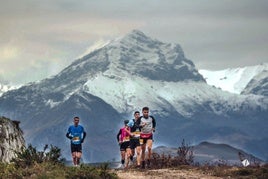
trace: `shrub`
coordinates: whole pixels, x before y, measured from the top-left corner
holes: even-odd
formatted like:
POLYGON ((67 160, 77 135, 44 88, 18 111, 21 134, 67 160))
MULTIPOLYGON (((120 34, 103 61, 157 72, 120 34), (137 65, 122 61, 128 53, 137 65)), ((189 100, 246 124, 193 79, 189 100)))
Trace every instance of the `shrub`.
POLYGON ((60 159, 61 155, 61 151, 58 147, 51 145, 50 146, 50 150, 47 144, 42 151, 38 151, 35 146, 34 148, 31 144, 27 147, 29 148, 22 148, 21 151, 16 152, 17 157, 12 159, 11 162, 14 162, 16 167, 21 167, 23 168, 31 166, 35 163, 49 162, 54 164, 57 163, 61 163, 62 161, 62 159, 60 159))
POLYGON ((184 138, 180 146, 178 148, 177 153, 178 155, 174 157, 173 157, 170 155, 161 154, 161 155, 156 153, 152 153, 151 166, 151 168, 166 168, 178 166, 183 165, 192 165, 193 163, 193 147, 190 147, 187 143, 186 145, 184 138))
POLYGON ((193 164, 193 158, 194 160, 193 153, 193 147, 189 146, 189 144, 186 144, 184 138, 183 140, 180 147, 178 147, 178 152, 177 150, 178 157, 178 161, 179 159, 180 164, 187 165, 193 164))

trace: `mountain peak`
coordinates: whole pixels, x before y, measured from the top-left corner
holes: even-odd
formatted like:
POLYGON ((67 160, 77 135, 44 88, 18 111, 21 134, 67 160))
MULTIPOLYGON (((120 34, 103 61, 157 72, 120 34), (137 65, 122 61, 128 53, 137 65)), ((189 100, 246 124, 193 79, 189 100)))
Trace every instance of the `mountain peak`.
POLYGON ((127 37, 129 35, 136 36, 147 37, 143 32, 137 29, 132 30, 129 34, 128 32, 127 37))
POLYGON ((193 62, 185 58, 183 51, 179 44, 164 43, 153 39, 138 30, 133 30, 122 38, 115 40, 101 48, 92 52, 71 64, 71 65, 60 73, 64 76, 70 76, 66 74, 71 74, 83 82, 87 81, 90 78, 101 72, 109 77, 120 76, 126 76, 126 74, 133 76, 137 76, 151 80, 170 81, 176 82, 188 80, 205 82, 205 81, 195 68, 193 62))
POLYGON ((165 44, 163 43, 144 34, 142 31, 138 30, 134 29, 136 30, 133 30, 127 34, 121 39, 120 38, 120 43, 123 44, 131 45, 134 46, 138 46, 136 45, 143 47, 148 45, 153 47, 154 45, 165 44))
POLYGON ((133 74, 151 79, 151 80, 174 81, 194 80, 195 81, 205 81, 202 77, 197 71, 193 63, 189 60, 185 58, 184 53, 182 49, 179 44, 164 43, 156 39, 154 39, 146 35, 141 31, 135 29, 111 45, 110 49, 112 49, 113 53, 109 58, 114 61, 113 62, 112 66, 117 69, 125 69, 133 74))

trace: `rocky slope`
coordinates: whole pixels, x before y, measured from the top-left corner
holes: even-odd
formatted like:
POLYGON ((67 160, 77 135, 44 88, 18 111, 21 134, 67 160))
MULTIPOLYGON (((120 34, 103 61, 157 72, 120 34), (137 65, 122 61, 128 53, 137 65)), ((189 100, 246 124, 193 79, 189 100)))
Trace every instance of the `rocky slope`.
POLYGON ((25 146, 25 140, 24 140, 22 131, 19 126, 19 121, 12 121, 9 119, 4 117, 0 117, 0 161, 3 162, 10 162, 13 157, 15 157, 15 152, 21 150, 21 148, 25 146))
POLYGON ((259 95, 268 96, 268 67, 267 70, 262 71, 261 73, 257 75, 250 81, 242 92, 242 94, 252 94, 259 95))

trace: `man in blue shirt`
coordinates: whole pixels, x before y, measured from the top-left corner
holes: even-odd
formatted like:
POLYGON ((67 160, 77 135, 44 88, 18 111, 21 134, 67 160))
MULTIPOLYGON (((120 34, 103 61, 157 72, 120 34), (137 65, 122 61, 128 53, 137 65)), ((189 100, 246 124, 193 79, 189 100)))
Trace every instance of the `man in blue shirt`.
POLYGON ((74 125, 72 125, 68 128, 68 132, 66 133, 66 137, 70 139, 71 141, 71 149, 73 161, 74 166, 78 166, 80 162, 80 159, 82 155, 82 144, 86 136, 86 132, 84 130, 83 126, 79 125, 79 117, 74 117, 74 125))

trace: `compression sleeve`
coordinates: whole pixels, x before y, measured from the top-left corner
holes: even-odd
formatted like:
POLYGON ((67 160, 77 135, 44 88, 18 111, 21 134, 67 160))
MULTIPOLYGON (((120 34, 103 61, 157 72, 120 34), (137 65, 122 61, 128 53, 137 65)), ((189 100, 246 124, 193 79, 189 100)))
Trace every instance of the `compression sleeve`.
POLYGON ((86 132, 83 132, 83 139, 81 140, 84 140, 86 136, 86 132))
POLYGON ((68 135, 71 133, 67 132, 66 135, 67 138, 71 139, 72 138, 68 135))
POLYGON ((141 130, 142 126, 141 125, 141 120, 142 116, 140 116, 137 121, 137 125, 140 130, 141 130))
POLYGON ((117 140, 119 143, 119 137, 121 134, 121 129, 120 129, 117 135, 117 140))
POLYGON ((152 116, 151 115, 153 126, 154 129, 156 126, 156 121, 154 117, 152 116))
POLYGON ((71 131, 70 133, 70 127, 69 127, 67 132, 66 135, 67 138, 72 139, 72 137, 70 135, 71 131))

